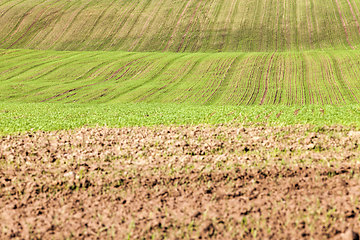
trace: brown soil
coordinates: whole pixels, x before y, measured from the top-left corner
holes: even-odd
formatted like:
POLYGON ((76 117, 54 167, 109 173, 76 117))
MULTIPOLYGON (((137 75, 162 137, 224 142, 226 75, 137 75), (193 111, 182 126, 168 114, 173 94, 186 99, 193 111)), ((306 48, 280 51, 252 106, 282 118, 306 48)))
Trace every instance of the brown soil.
POLYGON ((277 127, 252 126, 248 127, 234 126, 198 126, 194 127, 169 127, 109 129, 105 128, 50 132, 40 132, 0 138, 0 238, 44 238, 97 238, 101 239, 118 238, 169 238, 260 239, 325 239, 329 238, 356 239, 360 230, 360 133, 354 129, 339 126, 314 129, 309 126, 277 127))

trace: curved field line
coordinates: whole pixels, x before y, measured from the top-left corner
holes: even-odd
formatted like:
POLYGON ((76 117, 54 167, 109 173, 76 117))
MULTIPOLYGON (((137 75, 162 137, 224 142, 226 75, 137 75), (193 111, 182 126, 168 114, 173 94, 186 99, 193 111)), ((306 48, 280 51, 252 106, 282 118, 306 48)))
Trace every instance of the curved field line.
MULTIPOLYGON (((247 84, 245 88, 244 87, 245 91, 239 102, 239 104, 242 104, 245 100, 248 95, 249 91, 251 91, 251 87, 250 89, 251 84, 255 71, 256 68, 255 65, 258 61, 259 58, 263 56, 259 55, 258 55, 253 63, 251 71, 249 76, 248 77, 247 84)), ((248 105, 252 95, 251 94, 250 98, 246 104, 247 105, 248 105)))
POLYGON ((356 15, 359 16, 360 14, 357 4, 353 1, 357 1, 355 0, 351 0, 351 3, 354 3, 351 5, 353 5, 356 12, 355 16, 356 15))
POLYGON ((314 101, 312 93, 312 81, 307 77, 308 72, 309 72, 307 68, 305 59, 304 58, 304 54, 302 54, 300 55, 301 61, 301 70, 303 70, 299 73, 301 73, 300 79, 301 78, 302 87, 301 89, 303 93, 303 95, 301 99, 302 100, 302 104, 311 104, 313 100, 314 101))
POLYGON ((270 59, 268 66, 266 75, 265 80, 265 86, 264 93, 261 100, 260 105, 263 105, 268 91, 268 84, 270 71, 271 65, 273 61, 274 57, 276 53, 275 51, 271 56, 270 59))
MULTIPOLYGON (((114 44, 114 38, 116 35, 126 23, 130 16, 136 8, 137 7, 136 2, 137 1, 131 1, 132 4, 128 4, 130 5, 120 14, 125 17, 119 19, 119 23, 115 28, 114 30, 112 27, 112 31, 109 33, 108 33, 107 37, 109 40, 109 44, 112 45, 114 44)), ((105 45, 105 43, 103 43, 99 45, 96 50, 101 50, 103 45, 105 45)), ((123 4, 125 5, 125 0, 123 4)))
POLYGON ((193 21, 195 17, 200 4, 201 4, 202 0, 197 0, 199 1, 193 13, 189 23, 184 33, 180 44, 177 49, 177 52, 179 52, 182 47, 183 43, 184 45, 185 38, 186 38, 189 31, 190 27, 193 23, 193 21))
MULTIPOLYGON (((257 24, 255 23, 257 19, 260 14, 258 14, 259 9, 259 5, 260 1, 256 1, 256 5, 255 10, 252 21, 250 25, 251 28, 254 29, 254 26, 257 24)), ((247 49, 252 49, 251 47, 251 43, 253 42, 249 41, 248 40, 248 44, 247 49)), ((238 46, 241 44, 238 44, 237 49, 244 49, 238 46)))
MULTIPOLYGON (((313 25, 312 23, 313 28, 311 29, 315 32, 312 32, 313 35, 316 35, 316 40, 320 39, 319 38, 318 34, 319 30, 318 22, 316 16, 315 12, 316 12, 315 6, 317 5, 315 3, 314 5, 314 0, 310 0, 310 6, 312 21, 313 25), (314 25, 315 23, 315 27, 314 29, 314 25), (316 31, 313 30, 316 29, 316 31)), ((316 41, 318 49, 319 47, 320 49, 319 43, 320 42, 316 41)))
POLYGON ((163 51, 167 51, 172 43, 173 39, 177 29, 178 28, 185 13, 188 8, 193 0, 188 0, 187 5, 186 3, 185 7, 182 12, 177 22, 169 39, 163 51))
MULTIPOLYGON (((59 22, 63 16, 62 14, 59 14, 56 19, 56 21, 55 21, 53 26, 54 26, 51 30, 47 32, 43 38, 37 43, 37 46, 39 46, 49 37, 47 36, 51 36, 51 35, 55 29, 55 27, 59 22)), ((58 12, 62 12, 60 11, 55 11, 58 12)), ((63 11, 62 13, 64 13, 63 11)))
POLYGON ((58 38, 53 41, 53 44, 48 48, 53 48, 54 45, 59 42, 59 40, 63 38, 70 30, 76 20, 83 11, 90 5, 91 1, 88 1, 88 3, 82 7, 79 11, 77 11, 75 15, 72 19, 64 29, 64 32, 61 33, 58 37, 58 38))
MULTIPOLYGON (((179 55, 181 56, 177 56, 172 59, 164 64, 164 66, 162 66, 160 70, 155 73, 147 80, 143 82, 142 82, 136 86, 133 87, 125 93, 132 91, 133 91, 141 87, 142 86, 147 86, 145 85, 157 79, 162 74, 177 60, 186 56, 187 55, 179 55)), ((142 95, 143 96, 139 96, 133 99, 133 101, 140 101, 139 98, 141 99, 142 98, 146 96, 142 95)), ((156 89, 152 89, 146 93, 148 94, 153 90, 155 90, 156 89)), ((124 92, 123 94, 125 94, 124 92)))
POLYGON ((136 1, 131 1, 132 4, 128 6, 127 7, 121 15, 125 17, 121 18, 120 17, 119 23, 115 28, 108 36, 110 37, 110 42, 109 40, 110 45, 114 45, 114 41, 117 42, 113 39, 117 36, 115 35, 120 32, 120 31, 124 26, 127 22, 131 15, 138 6, 136 3, 136 1))
MULTIPOLYGON (((135 26, 138 22, 140 18, 141 14, 137 14, 137 15, 130 28, 127 32, 125 36, 125 37, 122 38, 122 41, 118 41, 117 44, 119 47, 124 41, 124 40, 128 39, 128 37, 134 28, 135 26)), ((152 0, 148 0, 141 10, 140 12, 143 13, 145 10, 149 5, 151 1, 152 0)))
POLYGON ((31 24, 20 37, 16 40, 9 46, 6 48, 8 49, 15 45, 16 43, 22 39, 23 39, 23 38, 31 29, 39 19, 45 12, 48 9, 44 9, 44 10, 39 13, 39 14, 31 24))
MULTIPOLYGON (((215 14, 212 18, 211 24, 212 28, 210 29, 217 29, 213 26, 217 23, 218 23, 219 15, 220 15, 220 11, 223 5, 225 0, 221 0, 220 3, 219 7, 216 7, 219 5, 215 5, 215 14)), ((211 34, 207 40, 208 40, 204 45, 206 44, 206 48, 204 49, 209 49, 209 42, 211 42, 215 39, 214 38, 216 39, 216 34, 211 34)), ((210 22, 209 25, 210 27, 210 22)))
MULTIPOLYGON (((10 81, 13 78, 31 70, 35 67, 48 63, 52 63, 53 61, 53 59, 50 60, 44 63, 43 60, 45 59, 39 59, 39 62, 41 63, 35 63, 37 64, 33 65, 29 66, 29 65, 29 63, 28 62, 24 64, 24 66, 28 66, 30 67, 25 69, 20 72, 16 73, 14 73, 14 75, 7 77, 6 81, 10 81)), ((72 55, 67 58, 71 58, 75 55, 72 55)), ((60 59, 57 61, 61 61, 66 59, 60 59)), ((74 56, 80 55, 80 53, 79 53, 74 56)), ((35 60, 33 60, 32 62, 33 64, 35 60)))
MULTIPOLYGON (((211 89, 215 86, 218 81, 218 76, 222 75, 226 67, 225 66, 227 65, 228 59, 219 59, 219 60, 212 64, 211 65, 212 67, 215 66, 213 69, 217 71, 213 73, 209 76, 205 75, 203 75, 208 77, 205 79, 205 83, 209 81, 208 80, 212 79, 210 87, 204 84, 204 87, 199 87, 198 90, 199 88, 198 93, 193 95, 196 97, 197 97, 196 102, 199 101, 204 101, 201 99, 203 99, 209 94, 207 93, 211 93, 211 89), (199 91, 200 90, 201 88, 201 91, 199 91)), ((200 83, 204 83, 203 81, 200 83)))
POLYGON ((43 100, 40 102, 45 102, 58 97, 61 96, 62 96, 68 93, 82 89, 86 87, 97 85, 97 84, 105 82, 113 78, 122 70, 128 66, 134 63, 134 62, 138 62, 139 60, 144 58, 148 56, 144 56, 142 57, 141 57, 131 61, 120 68, 116 71, 109 77, 99 82, 94 83, 90 84, 88 84, 78 87, 70 89, 55 95, 55 96, 50 97, 43 100))
MULTIPOLYGON (((344 97, 340 89, 339 84, 343 85, 342 86, 342 90, 343 89, 348 93, 346 94, 350 93, 347 91, 342 78, 338 71, 340 70, 338 69, 337 68, 337 62, 332 61, 333 63, 332 65, 329 58, 328 60, 327 58, 327 65, 329 69, 329 75, 333 77, 329 79, 332 79, 333 81, 332 87, 333 86, 335 86, 335 87, 332 88, 335 96, 337 96, 335 89, 336 86, 337 89, 337 91, 339 95, 342 99, 345 104, 346 104, 345 98, 344 97), (337 77, 335 80, 334 72, 337 77), (333 71, 332 66, 333 65, 335 69, 333 71), (337 78, 337 82, 336 80, 337 78)), ((338 99, 338 103, 340 102, 338 99)))
MULTIPOLYGON (((204 85, 203 87, 199 87, 198 94, 195 94, 195 95, 200 101, 206 97, 208 92, 211 92, 211 90, 216 84, 218 79, 217 76, 221 75, 226 65, 227 61, 227 59, 219 59, 214 63, 212 63, 210 68, 213 67, 216 71, 215 73, 211 72, 210 76, 206 75, 206 72, 202 79, 203 81, 205 77, 205 82, 207 82, 211 79, 212 80, 210 86, 205 85, 207 84, 202 84, 204 85), (200 95, 201 92, 201 97, 200 95)), ((200 83, 204 83, 202 80, 200 83)))
POLYGON ((243 56, 244 55, 239 55, 235 57, 225 69, 223 76, 220 80, 219 84, 218 85, 208 98, 206 99, 204 103, 209 103, 215 100, 216 100, 216 95, 223 94, 221 93, 225 91, 220 91, 221 88, 224 88, 225 84, 224 84, 227 80, 230 75, 233 74, 233 68, 243 56))
MULTIPOLYGON (((211 23, 212 17, 211 17, 213 13, 214 9, 214 2, 217 0, 212 0, 208 5, 208 12, 207 10, 205 15, 204 13, 204 22, 200 25, 200 29, 201 29, 198 37, 198 41, 200 41, 204 39, 204 38, 207 39, 205 33, 206 35, 206 29, 209 29, 209 27, 211 23)), ((202 43, 199 50, 199 48, 197 49, 194 48, 194 51, 199 51, 205 43, 206 42, 202 42, 203 44, 202 43)))
MULTIPOLYGON (((81 79, 88 81, 96 79, 102 73, 109 69, 115 65, 118 64, 118 61, 114 61, 114 59, 113 59, 106 61, 94 67, 85 73, 80 76, 76 78, 72 81, 68 81, 67 84, 77 82, 81 79), (95 72, 91 73, 90 72, 94 70, 94 69, 98 68, 95 72), (84 76, 88 74, 90 73, 90 75, 86 77, 84 76)), ((107 79, 109 76, 114 74, 115 73, 111 71, 107 73, 105 73, 107 74, 101 77, 107 79)), ((136 54, 134 53, 131 53, 121 56, 122 59, 136 54)))
MULTIPOLYGON (((354 62, 353 57, 350 57, 348 61, 350 61, 348 62, 352 64, 348 64, 348 67, 350 67, 348 71, 348 72, 354 79, 358 79, 358 77, 360 73, 357 72, 359 72, 358 69, 355 69, 354 66, 358 66, 357 60, 354 64, 354 62)), ((353 85, 355 85, 353 89, 354 91, 357 90, 356 92, 359 93, 360 87, 360 85, 354 84, 354 83, 358 83, 358 81, 351 81, 353 82, 353 85)), ((359 97, 359 94, 355 94, 358 95, 359 97)))
POLYGON ((118 1, 114 0, 105 8, 103 8, 103 10, 100 15, 96 19, 94 24, 92 24, 92 26, 90 30, 87 34, 85 38, 86 39, 88 39, 92 34, 94 30, 97 26, 99 24, 100 20, 106 13, 114 4, 115 3, 118 1))
MULTIPOLYGON (((240 80, 242 79, 235 79, 234 82, 235 82, 235 86, 233 87, 233 91, 229 94, 225 102, 228 103, 235 102, 237 102, 233 100, 236 99, 239 94, 237 94, 237 92, 242 84, 239 84, 244 82, 240 80)), ((241 63, 241 65, 245 65, 246 66, 249 60, 249 57, 247 57, 244 62, 241 63)), ((242 74, 245 70, 244 66, 239 73, 239 76, 242 76, 242 74)), ((242 60, 242 58, 246 57, 246 54, 244 54, 238 61, 242 60)), ((239 63, 238 64, 239 66, 239 63)))
POLYGON ((309 4, 309 0, 306 0, 306 15, 308 27, 309 41, 310 48, 312 48, 312 35, 313 29, 312 22, 309 15, 310 15, 309 4))
MULTIPOLYGON (((281 76, 284 75, 284 70, 282 64, 280 64, 279 69, 280 70, 276 71, 280 73, 278 78, 273 78, 276 79, 275 82, 275 94, 273 102, 273 104, 276 104, 276 102, 278 98, 278 93, 279 89, 278 85, 280 85, 279 83, 283 82, 282 81, 282 80, 281 76)), ((279 98, 281 101, 281 94, 279 98)), ((271 100, 270 98, 268 102, 271 100)))
POLYGON ((209 93, 209 88, 213 87, 216 83, 215 74, 216 76, 221 74, 222 70, 226 64, 226 60, 222 59, 217 59, 217 61, 213 62, 211 62, 206 71, 202 71, 202 75, 197 82, 193 82, 195 83, 188 89, 188 91, 192 91, 194 92, 187 94, 186 99, 192 99, 192 102, 202 101, 202 100, 205 96, 208 91, 209 93), (205 84, 209 79, 214 80, 211 82, 211 86, 205 89, 205 84), (216 70, 220 69, 217 73, 213 73, 212 69, 216 70), (196 92, 192 90, 197 90, 196 92), (200 86, 198 87, 195 86, 200 86))
POLYGON ((38 4, 33 6, 25 12, 21 18, 20 18, 18 22, 9 33, 5 36, 3 40, 0 44, 0 46, 2 45, 9 39, 17 33, 20 29, 20 27, 28 15, 30 15, 30 12, 34 9, 42 3, 40 3, 38 4))
MULTIPOLYGON (((326 102, 326 100, 324 95, 326 94, 324 93, 322 93, 324 88, 325 88, 325 86, 321 87, 320 83, 318 83, 321 81, 323 84, 321 85, 324 85, 325 78, 324 75, 322 68, 321 71, 321 79, 320 81, 319 82, 317 77, 315 79, 314 77, 315 81, 315 82, 318 88, 317 91, 317 99, 319 99, 320 97, 321 103, 322 105, 326 104, 324 102, 324 98, 326 102)), ((321 64, 320 59, 316 58, 317 60, 320 64, 320 69, 321 67, 321 64)), ((319 100, 318 101, 319 103, 319 100)))
POLYGON ((148 16, 147 20, 143 26, 143 27, 140 32, 139 35, 132 45, 129 49, 129 51, 133 51, 136 46, 140 43, 143 38, 144 32, 148 29, 150 24, 152 24, 154 20, 155 20, 159 13, 161 8, 160 6, 162 2, 161 1, 157 1, 157 5, 156 3, 155 8, 157 9, 156 13, 151 15, 152 16, 148 16))
MULTIPOLYGON (((196 52, 197 50, 197 43, 195 40, 199 39, 199 34, 198 34, 201 28, 201 19, 198 17, 194 16, 192 20, 192 22, 194 22, 190 27, 190 29, 189 31, 194 34, 192 34, 188 36, 184 46, 182 52, 186 52, 188 48, 190 52, 196 52), (194 18, 195 19, 195 23, 194 20, 194 18)), ((206 1, 201 1, 202 2, 201 7, 200 9, 198 5, 197 8, 197 12, 203 12, 205 11, 206 1)))
MULTIPOLYGON (((261 26, 263 26, 264 20, 264 18, 266 14, 264 14, 266 12, 267 6, 267 0, 264 0, 264 4, 262 12, 263 14, 261 14, 260 25, 261 26)), ((264 35, 263 37, 264 34, 260 34, 259 39, 259 49, 262 49, 263 45, 263 39, 264 35)))
MULTIPOLYGON (((0 17, 2 17, 9 11, 16 6, 26 1, 27 0, 23 0, 13 5, 6 10, 2 13, 1 13, 0 17)), ((9 2, 12 2, 12 0, 9 1, 4 3, 5 4, 9 2)))
POLYGON ((280 2, 276 1, 276 28, 274 29, 276 29, 275 33, 276 31, 275 40, 275 50, 278 50, 278 43, 279 39, 278 35, 280 31, 280 26, 279 22, 280 16, 280 10, 279 3, 280 2))
POLYGON ((229 26, 227 33, 227 34, 222 36, 223 39, 222 42, 221 46, 218 48, 223 50, 224 49, 224 45, 225 47, 228 45, 229 37, 230 36, 229 31, 231 34, 232 30, 232 26, 233 20, 235 16, 236 12, 236 6, 238 6, 238 0, 233 0, 231 5, 230 7, 230 11, 228 15, 225 20, 225 26, 229 26))
POLYGON ((334 57, 333 60, 334 62, 335 60, 338 67, 339 72, 340 70, 340 77, 344 82, 344 87, 347 87, 348 91, 349 91, 356 101, 358 103, 360 103, 358 99, 354 93, 351 87, 350 87, 351 85, 349 81, 348 82, 347 78, 341 77, 343 76, 343 72, 341 68, 341 65, 337 63, 337 61, 334 57))
POLYGON ((335 0, 338 11, 339 16, 342 23, 342 25, 344 29, 346 37, 347 42, 351 48, 351 49, 355 49, 354 48, 351 43, 349 39, 349 36, 346 24, 342 14, 338 0, 335 0))
MULTIPOLYGON (((205 55, 196 60, 192 67, 189 70, 182 78, 173 85, 172 86, 173 89, 178 89, 175 87, 182 83, 182 81, 188 77, 189 76, 190 76, 193 71, 198 67, 201 62, 209 56, 210 55, 205 55)), ((177 102, 175 101, 179 100, 179 96, 178 98, 173 101, 177 102)), ((167 92, 169 91, 164 91, 167 92)))
MULTIPOLYGON (((260 91, 262 75, 263 75, 263 68, 261 68, 261 71, 257 71, 256 73, 258 73, 259 74, 258 81, 254 81, 258 83, 258 85, 257 87, 255 83, 253 91, 251 94, 250 98, 246 104, 247 105, 254 104, 258 95, 259 91, 260 91)), ((263 62, 260 63, 261 65, 266 62, 267 56, 265 55, 263 55, 263 62)), ((254 70, 253 74, 254 72, 255 74, 255 68, 254 70)), ((254 64, 254 68, 256 67, 255 66, 254 64)), ((254 63, 255 65, 256 63, 258 62, 254 63)))
MULTIPOLYGON (((292 79, 291 74, 288 78, 288 82, 287 99, 287 105, 289 105, 291 101, 292 93, 292 79)), ((294 71, 292 71, 293 65, 293 61, 290 61, 288 65, 287 63, 287 67, 291 70, 287 72, 289 72, 289 73, 294 71)), ((291 52, 288 56, 288 59, 293 59, 291 52)))
MULTIPOLYGON (((79 61, 80 60, 76 59, 72 61, 68 61, 62 64, 61 65, 57 63, 51 64, 51 65, 55 65, 55 68, 53 68, 49 70, 47 70, 47 72, 38 77, 33 80, 35 80, 50 74, 55 71, 59 69, 69 65, 73 63, 75 63, 79 61)), ((100 53, 96 53, 86 57, 88 58, 92 58, 96 56, 100 55, 100 53)), ((77 54, 72 56, 65 60, 69 60, 69 59, 77 56, 81 54, 77 54)), ((58 61, 64 61, 65 59, 61 60, 58 61)), ((78 77, 77 80, 79 79, 78 77)), ((49 66, 51 67, 53 66, 49 66)))
POLYGON ((355 14, 352 6, 349 0, 347 0, 347 2, 349 6, 351 13, 353 17, 353 21, 354 21, 357 27, 359 35, 360 33, 360 26, 355 14))
MULTIPOLYGON (((308 68, 304 66, 305 62, 306 63, 302 57, 303 60, 303 74, 305 70, 305 74, 302 75, 306 78, 307 78, 307 81, 309 86, 308 90, 310 99, 310 104, 315 104, 314 90, 312 88, 313 85, 311 79, 310 75, 310 71, 308 71, 308 68)), ((302 56, 304 56, 303 54, 302 56)))
MULTIPOLYGON (((72 55, 66 58, 55 60, 57 61, 53 61, 53 59, 49 60, 50 61, 43 62, 39 64, 32 66, 24 71, 20 72, 22 73, 17 73, 16 75, 9 78, 7 79, 10 80, 16 76, 18 76, 34 69, 47 64, 53 65, 57 66, 54 68, 56 69, 62 66, 63 65, 68 65, 69 62, 65 62, 65 63, 61 65, 60 66, 58 62, 68 61, 70 59, 78 56, 82 54, 81 53, 77 53, 79 54, 72 55)), ((39 78, 47 75, 49 73, 46 73, 36 78, 36 79, 40 79, 39 78)), ((76 58, 75 60, 70 62, 71 63, 76 62, 77 60, 76 58)))
POLYGON ((280 82, 280 87, 277 91, 277 92, 281 92, 279 94, 279 99, 278 104, 281 104, 283 97, 284 88, 285 80, 286 66, 286 62, 284 58, 283 60, 283 64, 282 68, 283 70, 283 74, 279 77, 281 77, 280 82))
MULTIPOLYGON (((319 82, 324 82, 325 80, 323 71, 321 69, 321 78, 316 76, 315 76, 314 80, 315 84, 315 88, 317 88, 316 95, 318 104, 320 102, 319 99, 320 98, 322 106, 323 104, 324 106, 324 97, 322 93, 323 92, 323 88, 321 86, 319 82)), ((320 69, 321 67, 321 60, 317 57, 319 56, 313 56, 311 55, 312 60, 318 63, 320 63, 320 69)), ((312 64, 311 66, 313 66, 312 64)), ((313 70, 312 72, 314 72, 313 70)))
MULTIPOLYGON (((150 90, 148 94, 144 96, 141 100, 144 100, 164 89, 166 88, 177 80, 179 77, 178 75, 174 75, 168 79, 166 80, 170 80, 167 82, 162 86, 158 88, 154 89, 153 90, 155 91, 150 90)), ((180 73, 185 73, 185 77, 187 75, 187 71, 191 71, 196 63, 196 62, 194 63, 186 64, 182 65, 182 67, 177 71, 180 73), (187 70, 191 64, 193 64, 192 65, 189 70, 187 70)), ((166 90, 162 92, 164 93, 167 92, 166 90)))
MULTIPOLYGON (((190 85, 189 86, 182 95, 176 98, 175 101, 180 101, 180 103, 182 103, 186 101, 192 94, 187 92, 193 91, 191 90, 194 89, 198 82, 200 82, 204 77, 204 75, 203 75, 198 78, 199 80, 200 81, 196 82, 195 81, 190 85)), ((204 73, 202 74, 209 72, 211 68, 212 65, 210 64, 205 71, 201 71, 204 73)), ((204 59, 208 57, 210 55, 207 55, 204 59)))
MULTIPOLYGON (((137 101, 142 101, 152 96, 162 90, 169 86, 170 84, 176 80, 176 79, 175 75, 170 81, 161 87, 159 88, 154 88, 150 90, 146 93, 147 94, 140 97, 142 98, 137 101)), ((184 68, 180 70, 185 70, 184 68)), ((183 66, 186 67, 188 66, 183 66)))
MULTIPOLYGON (((324 82, 324 86, 327 92, 327 95, 331 95, 331 91, 329 90, 328 86, 330 83, 329 78, 328 80, 329 75, 328 77, 328 72, 326 68, 322 58, 321 57, 321 60, 319 56, 316 57, 319 59, 320 65, 322 76, 324 82), (327 82, 328 84, 325 83, 327 82)), ((332 98, 329 98, 330 104, 333 104, 332 98)), ((326 101, 326 96, 324 96, 324 97, 326 101)))

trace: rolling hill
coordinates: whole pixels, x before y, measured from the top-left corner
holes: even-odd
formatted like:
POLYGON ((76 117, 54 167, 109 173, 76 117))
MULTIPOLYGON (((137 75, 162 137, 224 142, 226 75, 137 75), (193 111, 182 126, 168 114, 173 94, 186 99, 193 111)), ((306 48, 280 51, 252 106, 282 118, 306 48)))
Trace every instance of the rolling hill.
POLYGON ((157 0, 114 1, 106 0, 95 1, 83 0, 62 1, 16 0, 6 1, 2 0, 0 4, 0 93, 0 101, 105 103, 110 102, 173 102, 177 103, 233 105, 294 104, 340 104, 359 103, 360 97, 359 65, 360 21, 360 0, 306 0, 302 1, 290 0, 231 0, 189 0, 185 1, 157 0))
POLYGON ((356 49, 360 43, 360 0, 246 0, 184 0, 180 1, 168 0, 74 0, 70 1, 64 0, 1 0, 0 5, 0 48, 22 48, 64 50, 108 50, 141 51, 202 52, 230 52, 297 51, 323 48, 340 49, 356 49))

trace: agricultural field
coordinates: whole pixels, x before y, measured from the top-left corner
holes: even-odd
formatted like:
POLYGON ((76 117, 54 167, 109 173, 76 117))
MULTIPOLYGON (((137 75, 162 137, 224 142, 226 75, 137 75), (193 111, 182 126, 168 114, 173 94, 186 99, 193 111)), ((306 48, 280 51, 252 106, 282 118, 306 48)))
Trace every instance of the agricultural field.
POLYGON ((1 0, 0 5, 0 48, 6 49, 13 48, 23 48, 65 50, 115 50, 151 52, 155 51, 186 52, 237 52, 292 51, 329 48, 334 49, 356 49, 360 43, 360 2, 356 0, 232 0, 184 0, 180 1, 168 0, 74 0, 70 1, 62 0, 1 0))
POLYGON ((5 101, 30 102, 123 103, 135 102, 196 104, 207 105, 258 105, 333 104, 337 105, 352 104, 359 104, 360 98, 360 51, 322 51, 259 53, 169 53, 101 52, 83 52, 24 50, 0 50, 0 100, 5 101))
POLYGON ((326 239, 359 240, 360 219, 360 0, 58 0, 0 0, 0 239, 326 239))

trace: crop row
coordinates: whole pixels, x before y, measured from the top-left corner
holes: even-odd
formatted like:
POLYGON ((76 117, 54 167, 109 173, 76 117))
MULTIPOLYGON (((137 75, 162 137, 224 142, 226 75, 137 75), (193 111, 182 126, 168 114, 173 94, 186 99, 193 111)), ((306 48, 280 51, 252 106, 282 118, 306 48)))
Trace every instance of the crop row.
POLYGON ((213 51, 237 52, 250 51, 261 52, 265 51, 306 50, 323 48, 356 49, 360 43, 360 0, 306 0, 302 1, 292 0, 260 0, 256 1, 240 0, 197 0, 176 1, 168 0, 141 0, 125 1, 103 0, 75 0, 71 1, 15 0, 10 1, 0 0, 0 48, 22 48, 64 50, 109 50, 142 51, 202 52, 213 51))
POLYGON ((339 104, 360 103, 360 52, 351 50, 337 51, 324 51, 256 53, 153 53, 105 52, 66 52, 31 50, 0 50, 0 101, 8 100, 30 102, 163 102, 210 104, 253 105, 286 104, 339 104))

